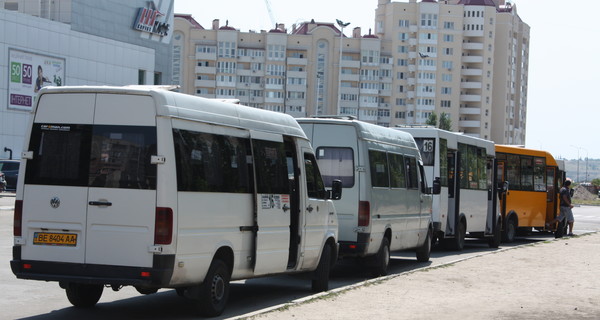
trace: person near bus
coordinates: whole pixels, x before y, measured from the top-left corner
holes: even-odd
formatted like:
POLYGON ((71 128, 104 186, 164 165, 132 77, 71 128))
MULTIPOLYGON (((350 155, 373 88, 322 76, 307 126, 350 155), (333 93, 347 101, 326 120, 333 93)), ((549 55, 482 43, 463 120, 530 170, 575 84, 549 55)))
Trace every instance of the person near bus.
POLYGON ((568 236, 573 236, 573 232, 574 218, 572 211, 573 206, 571 200, 571 196, 570 189, 571 181, 567 179, 563 184, 562 188, 561 188, 559 193, 560 199, 560 213, 558 217, 553 221, 547 225, 554 223, 559 222, 566 218, 566 222, 568 223, 569 231, 568 236))

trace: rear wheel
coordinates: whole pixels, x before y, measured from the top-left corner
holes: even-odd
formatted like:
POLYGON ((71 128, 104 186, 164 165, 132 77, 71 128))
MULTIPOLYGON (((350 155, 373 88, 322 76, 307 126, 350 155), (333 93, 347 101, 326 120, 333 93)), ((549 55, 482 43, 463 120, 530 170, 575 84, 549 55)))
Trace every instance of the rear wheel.
POLYGON ((416 253, 416 257, 418 262, 425 262, 429 261, 430 257, 432 240, 431 242, 431 230, 428 230, 427 235, 427 239, 426 237, 425 241, 421 247, 417 249, 416 253))
POLYGON ((230 287, 229 288, 230 274, 229 269, 225 263, 219 259, 214 259, 203 282, 200 286, 200 299, 198 303, 201 315, 211 317, 220 315, 224 310, 228 300, 230 287))
POLYGON ((388 238, 384 237, 379 251, 378 252, 375 257, 375 265, 373 271, 373 276, 383 276, 387 275, 387 272, 390 260, 390 246, 388 238))
POLYGON ((504 242, 510 243, 514 241, 516 235, 517 225, 516 219, 512 218, 510 218, 506 223, 505 229, 503 234, 503 238, 504 242))
POLYGON ((466 233, 466 226, 463 220, 458 224, 457 229, 455 235, 453 238, 445 239, 444 242, 444 246, 446 249, 458 251, 462 251, 464 247, 465 243, 466 233))
POLYGON ((331 263, 331 246, 327 243, 324 248, 318 264, 317 268, 314 272, 312 282, 312 292, 322 292, 328 290, 330 269, 331 263))
POLYGON ((65 288, 67 297, 71 304, 76 307, 82 308, 86 308, 93 307, 99 300, 102 294, 104 286, 103 285, 85 284, 73 283, 69 283, 65 288))

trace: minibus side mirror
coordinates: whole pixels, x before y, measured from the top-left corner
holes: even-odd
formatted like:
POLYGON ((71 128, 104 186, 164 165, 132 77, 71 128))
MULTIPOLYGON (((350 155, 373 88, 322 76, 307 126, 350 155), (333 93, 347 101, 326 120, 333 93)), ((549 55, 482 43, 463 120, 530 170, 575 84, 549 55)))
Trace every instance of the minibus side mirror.
POLYGON ((332 182, 332 189, 328 191, 328 199, 336 200, 340 200, 342 196, 342 184, 341 180, 335 178, 332 182))
POLYGON ((509 191, 509 181, 504 181, 503 185, 502 183, 501 192, 504 193, 505 193, 509 191))
POLYGON ((437 195, 441 193, 441 181, 439 177, 434 178, 432 189, 431 187, 429 193, 433 195, 437 195))

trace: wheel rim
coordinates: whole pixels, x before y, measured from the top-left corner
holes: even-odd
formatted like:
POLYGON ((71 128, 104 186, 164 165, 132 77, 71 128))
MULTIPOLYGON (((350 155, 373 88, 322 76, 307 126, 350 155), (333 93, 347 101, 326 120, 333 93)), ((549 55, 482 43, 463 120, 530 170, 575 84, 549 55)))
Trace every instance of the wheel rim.
POLYGON ((211 294, 213 301, 218 302, 222 300, 224 296, 225 292, 225 282, 223 278, 220 274, 216 274, 218 275, 215 275, 212 281, 211 292, 211 294))
POLYGON ((390 256, 389 247, 386 247, 384 251, 384 266, 387 270, 388 265, 389 267, 390 256))

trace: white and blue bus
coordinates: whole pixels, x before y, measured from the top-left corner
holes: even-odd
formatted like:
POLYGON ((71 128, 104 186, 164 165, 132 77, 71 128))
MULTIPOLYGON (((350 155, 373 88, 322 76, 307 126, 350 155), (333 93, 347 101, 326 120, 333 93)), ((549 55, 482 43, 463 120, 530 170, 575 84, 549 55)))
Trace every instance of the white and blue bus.
POLYGON ((413 127, 405 126, 396 128, 402 131, 410 133, 414 138, 420 150, 427 178, 432 180, 439 177, 441 184, 441 191, 439 195, 434 195, 433 206, 434 235, 444 247, 454 250, 462 250, 465 244, 465 237, 489 239, 489 246, 494 248, 498 247, 501 239, 498 204, 495 163, 495 147, 494 142, 458 133, 451 132, 431 127, 413 127))

